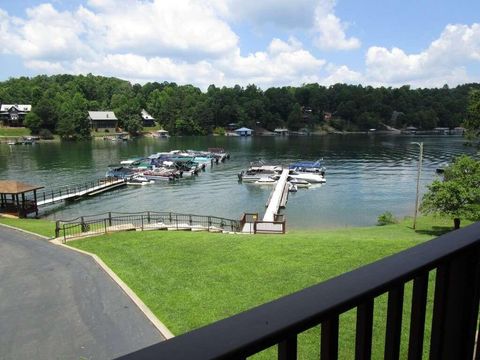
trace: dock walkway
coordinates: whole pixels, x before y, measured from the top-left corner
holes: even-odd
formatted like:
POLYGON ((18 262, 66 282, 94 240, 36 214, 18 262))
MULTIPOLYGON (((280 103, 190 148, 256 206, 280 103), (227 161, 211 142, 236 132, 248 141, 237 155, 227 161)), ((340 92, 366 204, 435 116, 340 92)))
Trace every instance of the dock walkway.
POLYGON ((56 191, 50 193, 45 191, 43 194, 39 194, 39 198, 43 200, 37 201, 37 206, 42 206, 52 204, 57 202, 64 201, 87 195, 91 195, 92 196, 127 184, 124 179, 102 179, 92 183, 56 191))
POLYGON ((273 222, 275 218, 275 214, 277 214, 280 208, 285 206, 286 200, 287 195, 288 197, 288 189, 287 180, 289 172, 289 169, 283 169, 280 177, 270 197, 267 209, 262 221, 273 222))

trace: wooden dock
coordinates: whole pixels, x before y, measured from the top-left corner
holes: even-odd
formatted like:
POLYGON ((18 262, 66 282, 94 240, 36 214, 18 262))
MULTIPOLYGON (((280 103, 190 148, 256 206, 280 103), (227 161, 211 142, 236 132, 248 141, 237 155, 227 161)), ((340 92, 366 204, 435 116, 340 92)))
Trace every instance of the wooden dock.
POLYGON ((118 187, 126 185, 126 181, 123 179, 101 179, 96 181, 77 186, 68 187, 60 190, 40 193, 38 197, 37 206, 44 206, 85 196, 93 196, 118 187))
POLYGON ((281 207, 285 207, 287 201, 288 193, 288 189, 287 180, 289 172, 289 169, 283 169, 282 173, 279 179, 276 184, 274 189, 270 196, 268 206, 262 221, 273 222, 277 213, 281 207))

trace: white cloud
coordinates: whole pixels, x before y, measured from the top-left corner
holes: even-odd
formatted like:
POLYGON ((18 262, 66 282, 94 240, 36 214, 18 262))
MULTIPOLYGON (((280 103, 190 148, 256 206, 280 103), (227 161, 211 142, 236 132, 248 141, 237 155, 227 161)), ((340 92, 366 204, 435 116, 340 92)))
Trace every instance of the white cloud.
POLYGON ((327 50, 349 50, 359 48, 361 44, 359 39, 352 37, 348 38, 345 32, 348 26, 337 17, 334 13, 335 0, 320 0, 314 12, 314 27, 313 27, 315 34, 314 42, 320 49, 327 50))
POLYGON ((480 58, 480 24, 474 24, 470 26, 464 25, 448 25, 437 40, 433 41, 427 49, 417 54, 407 54, 401 49, 395 47, 389 50, 383 47, 369 47, 366 56, 366 76, 372 83, 399 85, 408 83, 414 86, 441 86, 446 83, 454 85, 474 80, 467 77, 466 65, 471 62, 478 62, 480 58))

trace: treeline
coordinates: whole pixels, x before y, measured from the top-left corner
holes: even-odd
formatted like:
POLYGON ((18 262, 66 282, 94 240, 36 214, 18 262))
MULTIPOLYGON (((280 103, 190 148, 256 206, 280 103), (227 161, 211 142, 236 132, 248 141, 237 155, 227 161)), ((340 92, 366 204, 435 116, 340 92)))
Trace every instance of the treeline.
POLYGON ((212 84, 205 93, 191 85, 180 86, 174 83, 148 83, 144 86, 115 78, 87 75, 62 75, 13 78, 0 83, 0 104, 32 104, 32 110, 27 116, 24 124, 35 133, 46 131, 58 134, 65 138, 89 138, 90 126, 87 119, 87 110, 111 110, 115 112, 121 129, 135 134, 142 130, 141 109, 145 109, 167 130, 174 134, 192 135, 220 132, 231 123, 252 128, 260 127, 270 130, 279 127, 286 127, 292 130, 322 126, 342 131, 354 131, 372 128, 381 129, 388 125, 397 128, 412 126, 422 129, 431 129, 438 126, 450 128, 461 125, 465 118, 470 89, 480 89, 480 84, 467 84, 451 88, 445 86, 439 89, 412 89, 408 86, 397 88, 378 88, 340 84, 326 87, 315 84, 307 84, 300 87, 285 87, 262 90, 254 85, 218 88, 212 84))

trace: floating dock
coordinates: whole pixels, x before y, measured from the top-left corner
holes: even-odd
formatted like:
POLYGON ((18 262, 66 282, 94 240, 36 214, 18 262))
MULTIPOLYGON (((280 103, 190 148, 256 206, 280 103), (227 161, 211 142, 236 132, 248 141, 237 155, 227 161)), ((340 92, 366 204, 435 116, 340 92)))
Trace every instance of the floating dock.
POLYGON ((42 200, 37 201, 37 206, 43 206, 53 204, 58 202, 65 201, 77 198, 88 195, 89 196, 93 196, 113 189, 122 186, 126 185, 126 180, 122 179, 101 179, 94 182, 88 183, 83 185, 50 192, 45 192, 39 194, 38 197, 42 200))
POLYGON ((277 214, 280 208, 284 207, 287 201, 288 195, 288 187, 287 180, 289 172, 289 169, 283 169, 280 177, 276 184, 274 189, 270 196, 268 204, 267 209, 263 218, 263 221, 268 222, 273 222, 275 218, 275 214, 277 214))

